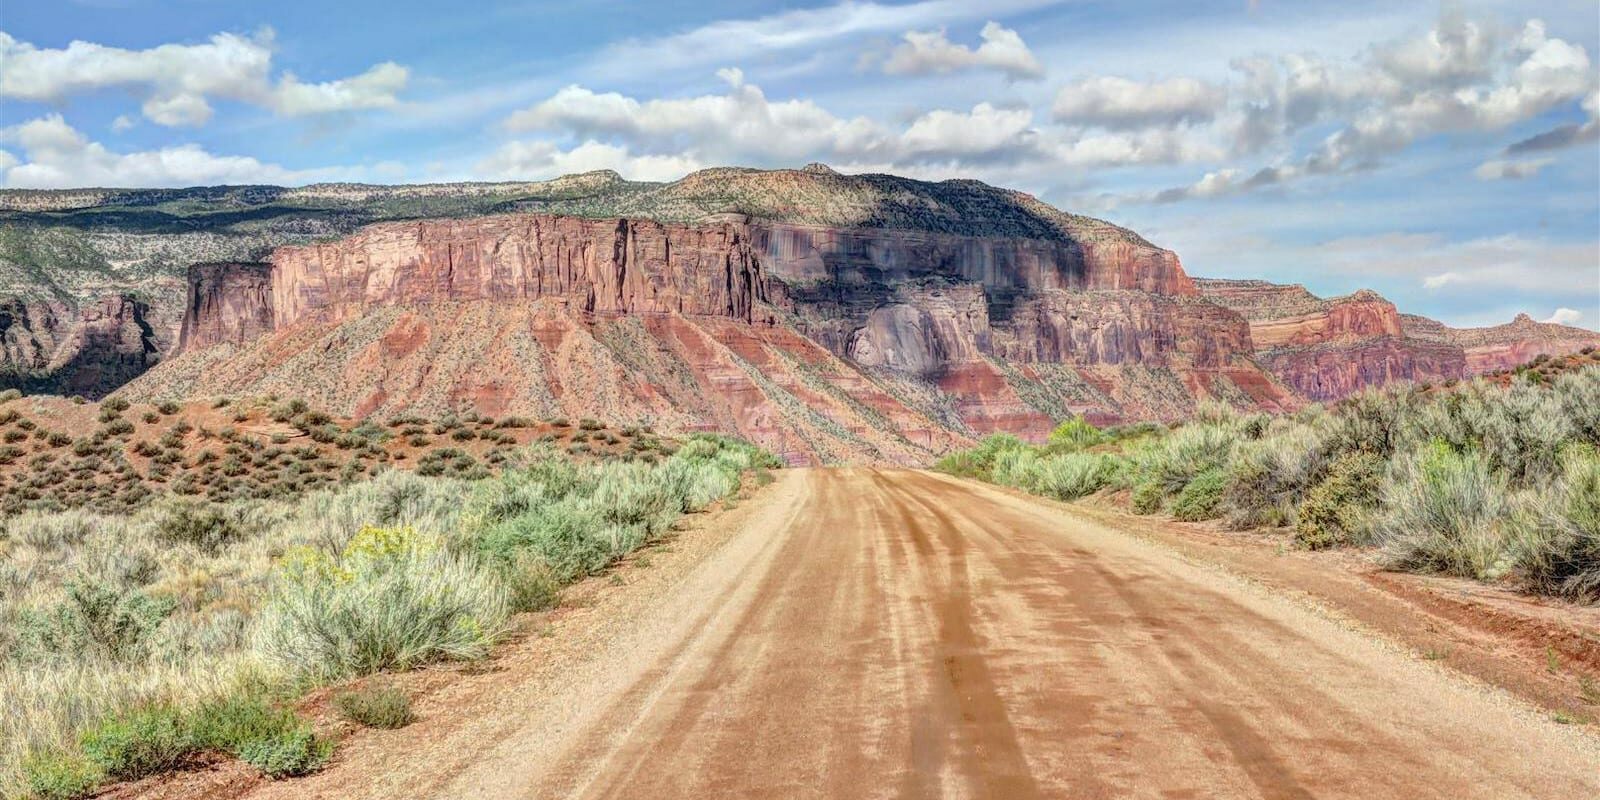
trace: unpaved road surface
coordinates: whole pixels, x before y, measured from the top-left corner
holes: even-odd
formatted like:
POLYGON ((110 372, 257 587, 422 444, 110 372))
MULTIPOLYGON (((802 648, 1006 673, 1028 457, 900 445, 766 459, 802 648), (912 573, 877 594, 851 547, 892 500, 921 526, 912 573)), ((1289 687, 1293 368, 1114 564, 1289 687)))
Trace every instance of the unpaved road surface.
POLYGON ((844 469, 788 472, 741 520, 740 528, 604 638, 582 662, 526 691, 506 690, 418 742, 395 741, 381 762, 352 758, 320 779, 261 787, 264 794, 518 798, 1265 797, 1451 798, 1600 797, 1600 760, 1593 731, 1562 724, 1299 603, 1082 516, 982 486, 920 472, 844 469))

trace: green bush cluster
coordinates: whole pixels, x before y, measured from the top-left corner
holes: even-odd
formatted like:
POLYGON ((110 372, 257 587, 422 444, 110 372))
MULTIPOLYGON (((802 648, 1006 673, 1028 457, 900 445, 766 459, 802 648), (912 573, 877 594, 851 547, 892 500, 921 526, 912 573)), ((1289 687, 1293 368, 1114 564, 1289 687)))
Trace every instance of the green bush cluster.
POLYGON ((236 693, 187 708, 164 704, 139 707, 102 721, 81 733, 75 750, 64 749, 36 754, 21 767, 36 795, 43 797, 77 797, 88 793, 107 779, 132 780, 174 769, 202 752, 215 751, 230 753, 274 778, 306 774, 320 767, 332 753, 332 742, 317 736, 293 711, 270 702, 263 693, 236 693))
POLYGON ((1505 388, 1479 379, 1430 395, 1409 386, 1359 393, 1328 408, 1318 406, 1285 415, 1245 414, 1219 404, 1202 404, 1190 420, 1173 430, 1098 431, 1082 420, 1067 420, 1039 447, 1005 435, 991 436, 972 449, 947 455, 936 468, 1061 499, 1074 499, 1105 488, 1128 489, 1132 511, 1143 514, 1165 511, 1182 520, 1222 519, 1233 528, 1284 527, 1298 546, 1311 549, 1374 544, 1393 568, 1516 583, 1526 589, 1600 603, 1600 365, 1562 372, 1544 384, 1518 378, 1505 388))

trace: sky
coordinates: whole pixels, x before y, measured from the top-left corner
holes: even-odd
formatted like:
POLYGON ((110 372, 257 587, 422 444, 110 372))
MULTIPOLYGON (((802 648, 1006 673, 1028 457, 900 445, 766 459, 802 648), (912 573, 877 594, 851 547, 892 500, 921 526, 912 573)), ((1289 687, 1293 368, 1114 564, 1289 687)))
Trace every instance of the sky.
POLYGON ((0 0, 0 187, 37 188, 539 179, 605 167, 637 180, 670 180, 707 166, 798 167, 817 160, 844 172, 886 172, 931 180, 974 178, 1032 193, 1060 208, 1113 220, 1178 253, 1190 274, 1299 283, 1324 296, 1375 288, 1402 308, 1458 325, 1500 324, 1519 313, 1600 330, 1600 12, 1592 0, 1446 2, 1233 0, 1055 0, 647 3, 486 0, 450 5, 409 0, 0 0))

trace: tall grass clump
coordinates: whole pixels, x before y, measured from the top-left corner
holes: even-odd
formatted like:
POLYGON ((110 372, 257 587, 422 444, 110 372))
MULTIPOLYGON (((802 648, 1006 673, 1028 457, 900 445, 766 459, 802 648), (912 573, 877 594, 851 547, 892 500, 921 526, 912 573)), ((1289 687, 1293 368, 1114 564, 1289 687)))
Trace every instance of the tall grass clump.
POLYGON ((1035 468, 1037 476, 1032 479, 1038 493, 1060 500, 1074 500, 1094 493, 1111 484, 1116 478, 1123 466, 1123 460, 1115 454, 1087 453, 1068 453, 1039 459, 1035 468))
POLYGON ((1600 603, 1600 458, 1591 446, 1568 449, 1561 478, 1545 488, 1525 494, 1516 519, 1519 524, 1512 546, 1517 570, 1526 584, 1537 591, 1586 603, 1600 603))
POLYGON ((1505 557, 1500 526, 1509 511, 1507 480, 1491 471, 1489 459, 1478 450, 1459 450, 1445 440, 1437 439, 1395 459, 1383 488, 1381 509, 1374 530, 1389 563, 1401 569, 1491 579, 1503 575, 1511 566, 1505 557))
POLYGON ((363 528, 336 557, 308 547, 289 553, 279 568, 271 597, 258 622, 255 641, 258 651, 291 672, 321 682, 392 669, 408 669, 437 660, 470 660, 482 658, 505 629, 510 610, 505 586, 470 557, 447 551, 441 538, 419 534, 414 528, 363 528))

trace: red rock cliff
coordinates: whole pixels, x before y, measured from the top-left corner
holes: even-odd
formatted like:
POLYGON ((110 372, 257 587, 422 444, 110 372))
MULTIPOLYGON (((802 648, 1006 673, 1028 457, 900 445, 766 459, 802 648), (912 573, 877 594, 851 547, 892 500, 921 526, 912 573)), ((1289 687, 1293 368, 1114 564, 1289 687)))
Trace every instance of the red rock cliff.
POLYGON ((19 298, 0 298, 0 387, 100 398, 158 362, 167 337, 163 323, 144 300, 127 294, 115 293, 79 305, 56 300, 26 300, 19 298))
POLYGON ((179 349, 202 348, 225 342, 241 344, 273 331, 275 318, 272 265, 259 263, 207 263, 190 267, 188 300, 179 338, 179 349))
POLYGON ((730 224, 687 226, 636 220, 599 220, 528 214, 471 219, 379 224, 334 243, 277 249, 272 255, 274 307, 278 326, 286 326, 312 315, 331 320, 351 319, 374 308, 447 300, 524 301, 558 297, 584 313, 715 315, 751 321, 763 296, 761 265, 743 226, 730 224))
POLYGON ((490 413, 563 413, 732 429, 811 459, 829 460, 839 453, 895 454, 997 429, 1041 436, 1066 414, 1087 413, 1099 421, 1183 416, 1200 397, 1220 397, 1247 406, 1281 408, 1297 402, 1251 361, 1250 329, 1243 316, 1199 297, 1175 256, 1117 229, 1087 227, 1084 239, 987 236, 900 229, 849 229, 752 223, 735 214, 695 225, 515 213, 496 217, 373 225, 334 243, 277 249, 263 266, 210 266, 194 270, 183 347, 201 361, 142 380, 139 388, 190 381, 186 393, 279 391, 311 377, 281 373, 316 362, 318 376, 340 376, 329 407, 355 414, 468 401, 490 413), (248 351, 220 362, 202 351, 225 341, 248 351), (692 397, 719 398, 707 408, 692 397))
POLYGON ((1318 401, 1334 400, 1365 388, 1401 381, 1430 382, 1468 377, 1521 364, 1540 354, 1561 354, 1600 342, 1600 334, 1571 327, 1537 323, 1522 314, 1512 324, 1475 329, 1455 329, 1425 318, 1399 314, 1394 305, 1369 289, 1333 299, 1317 298, 1298 285, 1288 286, 1253 280, 1203 280, 1196 281, 1203 295, 1248 317, 1258 361, 1299 394, 1318 401))

